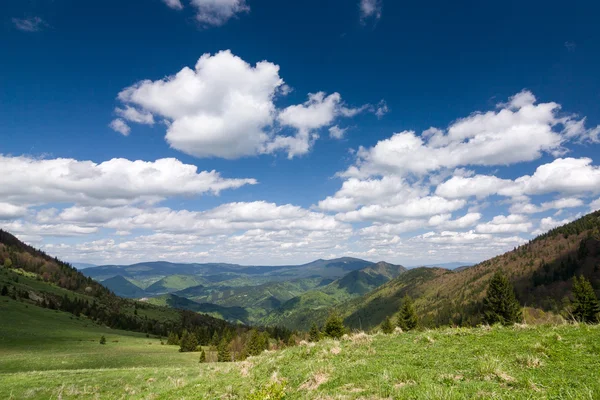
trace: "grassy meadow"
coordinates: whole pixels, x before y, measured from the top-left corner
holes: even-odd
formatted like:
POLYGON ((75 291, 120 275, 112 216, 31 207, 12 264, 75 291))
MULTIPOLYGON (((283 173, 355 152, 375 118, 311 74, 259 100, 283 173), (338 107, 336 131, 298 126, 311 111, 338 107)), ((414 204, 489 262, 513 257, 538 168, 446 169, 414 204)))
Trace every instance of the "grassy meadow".
POLYGON ((306 343, 277 352, 267 352, 240 363, 198 364, 199 353, 179 353, 176 346, 161 345, 159 339, 143 335, 104 328, 67 314, 0 298, 0 399, 251 399, 282 398, 279 394, 284 393, 286 399, 464 399, 468 398, 561 399, 600 399, 600 327, 581 325, 495 327, 445 329, 385 335, 352 334, 338 341, 327 340, 314 344, 306 343), (101 346, 99 338, 106 335, 107 343, 101 346))

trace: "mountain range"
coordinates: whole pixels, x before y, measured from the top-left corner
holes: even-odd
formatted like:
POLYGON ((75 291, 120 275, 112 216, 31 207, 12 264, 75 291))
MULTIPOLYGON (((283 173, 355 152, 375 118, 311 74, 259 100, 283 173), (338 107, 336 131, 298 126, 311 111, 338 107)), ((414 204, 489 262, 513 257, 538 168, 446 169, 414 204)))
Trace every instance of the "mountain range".
POLYGON ((413 297, 421 326, 428 327, 447 325, 472 326, 481 322, 482 302, 490 278, 497 271, 502 271, 513 284, 517 298, 525 308, 525 320, 538 321, 560 315, 568 316, 573 277, 583 275, 591 282, 597 293, 600 289, 600 210, 566 225, 556 228, 509 252, 472 266, 467 265, 453 270, 437 267, 421 267, 409 269, 384 262, 376 263, 349 257, 330 260, 318 260, 304 265, 270 266, 245 266, 221 263, 201 264, 178 264, 163 262, 142 263, 128 266, 108 266, 92 267, 81 271, 23 243, 7 232, 0 231, 0 258, 3 264, 1 280, 19 296, 27 296, 31 301, 47 305, 65 303, 80 313, 82 309, 107 325, 128 329, 162 332, 190 321, 190 316, 204 316, 200 323, 219 329, 226 329, 225 321, 248 324, 277 326, 305 330, 313 323, 322 324, 331 310, 338 310, 349 328, 368 329, 378 326, 386 317, 395 318, 405 295, 413 297))

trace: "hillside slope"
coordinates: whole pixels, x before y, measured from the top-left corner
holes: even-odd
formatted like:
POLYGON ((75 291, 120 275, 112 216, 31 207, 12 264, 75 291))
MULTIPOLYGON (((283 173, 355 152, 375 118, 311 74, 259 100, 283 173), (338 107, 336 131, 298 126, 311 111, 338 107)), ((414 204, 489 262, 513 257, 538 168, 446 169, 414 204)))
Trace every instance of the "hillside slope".
MULTIPOLYGON (((596 373, 600 368, 599 348, 600 326, 565 325, 535 327, 447 329, 391 335, 350 335, 339 341, 329 340, 264 353, 240 363, 220 363, 198 364, 198 353, 180 353, 176 346, 161 346, 157 340, 125 335, 117 331, 65 332, 49 340, 39 333, 41 345, 34 347, 12 339, 0 365, 0 398, 7 399, 175 399, 282 399, 275 394, 284 391, 286 400, 336 399, 600 399, 600 382, 596 373), (98 334, 107 334, 108 343, 104 346, 97 343, 98 334)), ((66 327, 74 326, 77 322, 58 316, 66 327)), ((12 335, 26 333, 17 329, 12 335)))
MULTIPOLYGON (((24 303, 32 308, 40 307, 68 312, 77 317, 81 316, 87 318, 90 323, 105 325, 110 328, 149 333, 165 336, 171 331, 180 332, 184 329, 201 331, 202 335, 210 337, 216 332, 220 334, 226 330, 234 331, 236 327, 223 320, 206 315, 164 307, 150 305, 119 297, 97 282, 81 273, 71 266, 36 249, 23 243, 10 233, 0 230, 0 287, 2 291, 2 298, 11 298, 24 303)), ((2 324, 0 324, 0 335, 2 332, 2 324)))
POLYGON ((510 252, 465 269, 457 271, 437 270, 433 272, 426 268, 411 270, 359 299, 342 304, 339 309, 345 317, 345 322, 351 327, 369 328, 379 324, 387 316, 396 316, 403 295, 409 294, 413 298, 423 326, 458 325, 474 325, 481 322, 482 301, 490 278, 498 270, 502 270, 513 283, 519 301, 524 305, 558 313, 563 311, 571 293, 572 279, 575 275, 584 275, 590 280, 598 293, 600 288, 600 212, 595 212, 569 224, 555 229, 510 252), (409 281, 413 274, 422 274, 409 281))
POLYGON ((267 325, 278 325, 293 329, 308 330, 313 322, 322 323, 330 308, 349 300, 365 294, 373 290, 394 278, 403 275, 407 271, 405 267, 384 262, 368 265, 361 269, 349 272, 343 277, 328 284, 306 292, 287 301, 267 315, 261 322, 267 325))
POLYGON ((119 275, 114 277, 107 279, 101 282, 102 285, 110 290, 118 296, 128 298, 140 298, 145 296, 146 292, 142 289, 132 283, 122 276, 119 275))

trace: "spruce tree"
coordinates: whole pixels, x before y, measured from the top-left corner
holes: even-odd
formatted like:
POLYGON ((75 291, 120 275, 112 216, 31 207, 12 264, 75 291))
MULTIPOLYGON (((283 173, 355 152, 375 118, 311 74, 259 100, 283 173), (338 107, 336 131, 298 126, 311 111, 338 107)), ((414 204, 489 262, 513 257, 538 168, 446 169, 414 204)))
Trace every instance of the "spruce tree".
POLYGON ((188 333, 188 332, 184 330, 180 342, 181 342, 180 347, 180 352, 193 352, 197 351, 198 343, 198 341, 195 334, 193 333, 188 333))
POLYGON ((403 331, 408 331, 416 328, 418 324, 418 317, 414 307, 413 299, 410 296, 406 295, 403 300, 398 317, 397 324, 403 331))
POLYGON ((205 349, 202 349, 200 354, 199 363, 206 363, 206 354, 204 350, 205 349))
POLYGON ((522 310, 520 304, 516 298, 514 290, 511 284, 505 275, 501 271, 497 271, 489 282, 487 294, 483 301, 484 309, 484 319, 486 323, 490 324, 500 323, 504 325, 510 325, 522 321, 522 310))
POLYGON ((394 327, 391 320, 389 316, 387 316, 381 326, 381 329, 384 334, 390 334, 394 332, 394 327))
POLYGON ((2 288, 1 292, 0 293, 1 296, 8 296, 8 290, 7 286, 4 285, 2 288))
POLYGON ((265 350, 265 346, 263 338, 257 330, 253 329, 250 333, 250 336, 246 344, 245 349, 245 353, 249 356, 256 356, 260 354, 265 350))
POLYGON ((320 339, 320 332, 318 326, 313 322, 309 332, 309 341, 312 342, 318 342, 320 339))
POLYGON ((338 339, 342 337, 345 332, 345 328, 343 324, 343 321, 341 317, 337 312, 332 312, 329 316, 325 324, 324 329, 324 334, 329 337, 338 339))
POLYGON ((573 315, 578 321, 586 323, 593 323, 598 322, 598 317, 600 313, 600 304, 590 282, 582 275, 579 278, 575 277, 573 284, 574 305, 573 310, 573 315))
POLYGON ((231 355, 229 349, 229 343, 223 338, 220 342, 217 348, 217 354, 218 362, 231 362, 231 355))

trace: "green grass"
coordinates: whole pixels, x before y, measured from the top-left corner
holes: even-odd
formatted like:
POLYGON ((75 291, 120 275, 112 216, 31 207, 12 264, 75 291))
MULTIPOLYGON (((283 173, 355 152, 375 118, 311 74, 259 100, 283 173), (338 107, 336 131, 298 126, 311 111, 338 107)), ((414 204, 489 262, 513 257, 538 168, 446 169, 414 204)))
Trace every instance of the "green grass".
POLYGON ((241 363, 215 364, 198 364, 198 353, 179 353, 176 346, 160 346, 158 339, 148 339, 143 335, 106 329, 55 311, 36 308, 1 297, 0 308, 0 398, 5 399, 245 399, 261 388, 264 392, 275 391, 277 385, 285 387, 286 399, 388 399, 483 399, 500 398, 523 399, 600 399, 600 327, 571 325, 503 328, 446 329, 390 335, 356 335, 339 341, 327 340, 314 345, 303 345, 275 352, 267 352, 241 363), (97 343, 103 333, 107 339, 107 345, 97 343))
MULTIPOLYGON (((0 297, 0 313, 2 326, 0 328, 0 373, 11 373, 53 370, 70 370, 98 368, 165 366, 193 366, 196 358, 178 352, 178 347, 161 345, 160 340, 154 336, 147 338, 145 334, 114 330, 100 326, 84 318, 79 318, 67 313, 37 307, 29 304, 18 302, 6 297, 0 297), (107 341, 107 345, 99 345, 99 339, 104 335, 107 341)), ((5 398, 2 394, 0 388, 0 398, 5 398)))

